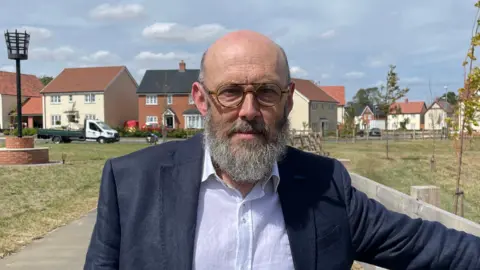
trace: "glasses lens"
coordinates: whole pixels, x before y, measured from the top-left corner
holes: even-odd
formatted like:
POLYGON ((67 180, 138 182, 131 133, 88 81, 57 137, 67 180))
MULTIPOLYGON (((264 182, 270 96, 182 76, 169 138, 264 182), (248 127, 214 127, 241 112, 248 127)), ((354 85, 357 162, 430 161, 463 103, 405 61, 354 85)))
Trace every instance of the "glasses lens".
POLYGON ((278 103, 280 99, 281 95, 281 90, 277 85, 271 84, 273 85, 267 84, 263 85, 258 88, 256 94, 258 102, 265 106, 272 106, 278 103))
POLYGON ((221 88, 218 92, 218 99, 221 104, 226 107, 235 106, 240 102, 243 96, 243 88, 240 86, 226 86, 221 88))

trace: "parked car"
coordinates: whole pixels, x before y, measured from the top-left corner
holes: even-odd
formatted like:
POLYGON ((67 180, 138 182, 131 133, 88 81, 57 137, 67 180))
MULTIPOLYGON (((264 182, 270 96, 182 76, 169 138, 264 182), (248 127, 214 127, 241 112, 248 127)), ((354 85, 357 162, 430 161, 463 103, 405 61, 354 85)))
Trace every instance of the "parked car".
POLYGON ((78 130, 66 129, 38 129, 37 134, 37 138, 44 139, 50 139, 57 144, 62 142, 66 143, 70 143, 72 141, 96 141, 99 143, 114 142, 118 142, 120 139, 119 133, 115 130, 110 127, 102 121, 98 120, 85 120, 83 128, 78 130))
POLYGON ((382 136, 381 135, 381 130, 378 128, 372 128, 371 130, 370 128, 369 135, 369 136, 378 137, 382 136))

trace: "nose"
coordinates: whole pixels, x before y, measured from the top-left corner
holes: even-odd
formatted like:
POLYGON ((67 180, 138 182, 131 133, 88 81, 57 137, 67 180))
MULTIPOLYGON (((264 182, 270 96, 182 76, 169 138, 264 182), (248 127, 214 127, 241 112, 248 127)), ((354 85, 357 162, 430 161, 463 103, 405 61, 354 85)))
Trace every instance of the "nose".
POLYGON ((245 94, 245 97, 240 109, 239 116, 240 118, 244 118, 248 120, 252 120, 259 116, 260 116, 259 104, 258 103, 253 93, 249 92, 245 94))

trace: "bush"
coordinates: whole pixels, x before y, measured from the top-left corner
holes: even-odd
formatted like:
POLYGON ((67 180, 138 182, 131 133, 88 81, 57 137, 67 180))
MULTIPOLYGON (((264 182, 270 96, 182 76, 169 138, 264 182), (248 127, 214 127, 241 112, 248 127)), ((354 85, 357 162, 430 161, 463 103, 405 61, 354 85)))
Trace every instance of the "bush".
MULTIPOLYGON (((22 136, 33 136, 37 134, 37 129, 35 128, 23 128, 22 131, 22 136)), ((8 135, 17 136, 18 134, 18 129, 9 130, 5 129, 4 131, 4 135, 8 135)))

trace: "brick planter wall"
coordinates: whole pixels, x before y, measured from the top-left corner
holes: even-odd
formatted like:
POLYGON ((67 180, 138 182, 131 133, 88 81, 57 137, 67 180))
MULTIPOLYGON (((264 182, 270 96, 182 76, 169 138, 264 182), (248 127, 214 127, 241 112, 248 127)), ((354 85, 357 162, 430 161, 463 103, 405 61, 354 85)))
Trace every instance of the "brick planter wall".
POLYGON ((21 149, 30 148, 34 148, 34 138, 32 137, 22 137, 20 138, 12 136, 6 136, 5 139, 5 148, 10 149, 16 149, 23 148, 21 149))
POLYGON ((48 148, 42 148, 20 149, 8 149, 4 148, 0 150, 0 165, 13 165, 32 164, 36 164, 49 163, 49 155, 48 148))

